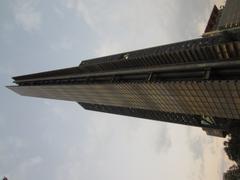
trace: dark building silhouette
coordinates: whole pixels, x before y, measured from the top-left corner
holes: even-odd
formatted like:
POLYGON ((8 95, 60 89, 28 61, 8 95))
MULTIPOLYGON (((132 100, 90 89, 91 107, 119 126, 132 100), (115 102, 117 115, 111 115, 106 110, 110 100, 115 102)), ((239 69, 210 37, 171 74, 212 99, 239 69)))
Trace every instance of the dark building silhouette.
POLYGON ((204 33, 203 36, 211 36, 224 31, 227 30, 227 31, 235 29, 239 29, 240 23, 240 12, 239 14, 240 8, 240 1, 238 0, 227 0, 226 5, 219 8, 215 6, 214 6, 207 25, 204 33))
POLYGON ((22 95, 27 96, 39 97, 72 101, 76 101, 85 109, 103 112, 130 116, 200 127, 204 128, 208 134, 218 134, 217 131, 211 133, 210 129, 222 131, 222 134, 229 129, 239 126, 240 118, 240 45, 239 15, 240 9, 239 0, 228 0, 225 7, 219 9, 215 6, 205 31, 203 37, 182 42, 128 52, 82 61, 80 65, 75 67, 39 73, 15 77, 12 77, 17 86, 9 86, 8 88, 22 95), (230 10, 234 7, 233 11, 230 10))

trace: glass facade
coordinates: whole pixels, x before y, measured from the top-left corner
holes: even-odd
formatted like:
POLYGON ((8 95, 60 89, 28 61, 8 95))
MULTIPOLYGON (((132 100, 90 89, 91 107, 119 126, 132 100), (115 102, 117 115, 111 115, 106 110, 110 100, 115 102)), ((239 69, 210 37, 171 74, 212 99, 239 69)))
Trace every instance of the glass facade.
POLYGON ((137 83, 102 84, 74 85, 60 85, 38 86, 14 86, 8 87, 11 89, 22 95, 47 98, 58 99, 103 105, 126 107, 133 108, 154 110, 166 112, 211 116, 223 118, 236 119, 240 119, 240 81, 236 80, 230 80, 226 81, 221 81, 174 81, 159 83, 161 82, 137 83))

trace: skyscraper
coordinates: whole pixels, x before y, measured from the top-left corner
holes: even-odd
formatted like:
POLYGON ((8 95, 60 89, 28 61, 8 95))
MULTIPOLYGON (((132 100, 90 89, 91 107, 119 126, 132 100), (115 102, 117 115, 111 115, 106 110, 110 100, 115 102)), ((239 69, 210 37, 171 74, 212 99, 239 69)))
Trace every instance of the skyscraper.
POLYGON ((22 95, 27 96, 39 97, 72 101, 77 101, 84 109, 156 120, 201 127, 208 131, 211 129, 227 131, 229 129, 240 125, 240 32, 239 27, 240 17, 238 12, 240 8, 239 0, 228 0, 225 7, 219 9, 215 6, 205 31, 202 38, 134 51, 83 61, 79 66, 70 68, 14 77, 13 78, 17 86, 7 86, 12 90, 22 95))

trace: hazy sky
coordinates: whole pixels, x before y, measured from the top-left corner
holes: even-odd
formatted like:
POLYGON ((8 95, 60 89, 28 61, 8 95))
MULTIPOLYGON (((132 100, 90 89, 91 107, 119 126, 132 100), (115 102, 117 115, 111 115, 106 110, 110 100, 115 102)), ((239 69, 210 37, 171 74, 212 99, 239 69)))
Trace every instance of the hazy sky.
POLYGON ((68 179, 75 180, 147 180, 171 180, 175 179, 186 180, 220 180, 229 163, 223 151, 222 145, 223 139, 206 136, 201 129, 159 122, 101 113, 83 110, 77 103, 26 97, 22 97, 3 87, 12 83, 12 76, 78 65, 82 60, 99 56, 174 42, 199 37, 203 31, 214 3, 218 3, 221 1, 207 0, 134 0, 50 0, 0 0, 0 7, 0 162, 0 177, 6 175, 11 180, 64 180, 68 179))

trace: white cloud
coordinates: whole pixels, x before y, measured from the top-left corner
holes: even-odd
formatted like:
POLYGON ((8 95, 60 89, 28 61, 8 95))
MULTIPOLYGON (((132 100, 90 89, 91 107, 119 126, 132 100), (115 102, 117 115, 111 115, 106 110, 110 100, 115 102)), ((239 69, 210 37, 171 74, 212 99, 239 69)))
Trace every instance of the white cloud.
POLYGON ((30 32, 35 31, 39 29, 42 22, 42 16, 40 12, 36 10, 37 2, 38 1, 28 0, 16 0, 13 4, 13 10, 15 19, 17 24, 18 24, 26 31, 30 32))
POLYGON ((202 34, 207 22, 211 10, 213 6, 214 2, 220 4, 220 1, 208 0, 193 2, 189 0, 175 0, 171 1, 165 0, 157 1, 159 0, 145 0, 141 1, 135 0, 126 1, 128 0, 117 1, 105 0, 101 1, 93 0, 66 0, 67 4, 66 6, 75 10, 80 17, 91 27, 93 31, 95 31, 99 38, 99 47, 96 51, 96 56, 100 56, 125 51, 159 45, 172 42, 180 41, 200 36, 202 34))
POLYGON ((223 143, 225 139, 208 136, 201 129, 191 128, 188 133, 188 147, 190 148, 190 152, 193 157, 193 161, 194 167, 198 167, 198 169, 196 169, 193 177, 194 177, 198 176, 199 180, 204 180, 221 179, 224 171, 234 164, 227 157, 227 156, 224 151, 223 147, 223 143))
POLYGON ((0 125, 2 128, 5 124, 5 121, 1 115, 0 113, 0 125))
POLYGON ((56 6, 54 7, 53 8, 54 13, 55 12, 58 17, 63 18, 64 18, 64 14, 63 10, 59 8, 56 6))
POLYGON ((219 7, 220 6, 224 5, 226 1, 227 0, 210 0, 219 7))
MULTIPOLYGON (((98 163, 100 157, 102 163, 113 172, 116 167, 122 168, 122 174, 130 175, 124 179, 156 179, 160 177, 167 179, 179 179, 204 180, 221 179, 223 171, 222 166, 223 163, 229 163, 223 151, 222 140, 216 139, 209 137, 199 128, 193 128, 189 129, 182 126, 169 125, 166 132, 158 126, 157 122, 153 126, 148 122, 143 123, 135 122, 139 127, 133 131, 131 128, 124 134, 115 134, 117 130, 113 131, 114 126, 108 124, 104 124, 104 119, 100 119, 96 116, 97 121, 91 126, 96 126, 96 130, 89 135, 89 143, 86 152, 90 153, 89 159, 96 158, 95 161, 88 162, 90 166, 95 166, 90 163, 98 163), (132 149, 135 153, 125 152, 127 154, 121 154, 121 151, 132 149), (108 152, 114 150, 116 154, 120 153, 119 158, 108 152), (194 148, 197 144, 191 145, 196 141, 202 145, 197 147, 199 151, 194 148), (160 145, 166 145, 167 149, 159 150, 160 145), (107 152, 99 154, 99 151, 108 149, 107 152), (137 172, 143 177, 136 177, 137 172), (134 137, 127 133, 132 132, 134 137), (133 171, 131 172, 125 170, 125 168, 133 171), (120 163, 116 166, 114 162, 120 163), (162 130, 165 134, 160 133, 162 130), (138 136, 141 137, 139 142, 138 136), (112 165, 110 167, 105 164, 112 165), (123 142, 127 144, 120 144, 123 142)), ((99 36, 99 47, 95 51, 97 56, 101 56, 141 48, 189 39, 196 37, 202 34, 206 25, 210 13, 214 3, 220 4, 220 1, 208 0, 203 1, 177 0, 170 1, 166 0, 147 0, 139 1, 135 0, 111 1, 105 0, 101 1, 93 0, 67 0, 67 7, 75 9, 78 14, 99 36)), ((115 123, 116 127, 121 127, 112 116, 111 120, 115 123)), ((110 179, 115 179, 118 177, 109 173, 110 179)), ((109 177, 102 174, 98 177, 109 177)), ((129 124, 134 125, 129 118, 129 124)), ((79 168, 78 163, 75 167, 79 168)))
POLYGON ((8 141, 8 145, 12 147, 14 147, 14 149, 20 149, 24 147, 25 145, 22 139, 21 139, 17 137, 15 137, 9 136, 7 140, 8 141))
POLYGON ((161 1, 152 0, 148 1, 139 1, 135 0, 127 1, 126 0, 120 1, 111 1, 107 0, 101 1, 91 0, 87 1, 83 0, 68 0, 67 6, 76 10, 76 11, 93 30, 98 34, 100 45, 98 52, 102 55, 101 49, 107 53, 115 53, 121 50, 128 50, 130 49, 151 46, 158 44, 166 43, 174 39, 176 35, 174 27, 175 27, 176 16, 170 12, 175 12, 179 3, 165 0, 161 1))
MULTIPOLYGON (((107 179, 137 179, 142 180, 148 178, 153 180, 158 178, 166 170, 162 167, 166 160, 166 154, 159 151, 160 146, 159 144, 159 140, 166 137, 159 136, 161 131, 167 127, 165 126, 161 126, 159 122, 142 120, 128 117, 99 113, 91 112, 92 116, 91 119, 88 119, 87 133, 85 137, 85 143, 81 146, 71 147, 66 155, 66 162, 61 165, 57 179, 63 180, 67 178, 75 180, 80 179, 100 179, 98 180, 107 179), (64 169, 66 173, 63 176, 62 171, 64 169), (165 156, 164 160, 161 158, 165 156)), ((167 174, 171 177, 176 175, 167 174)))
POLYGON ((1 29, 6 32, 8 31, 12 31, 14 28, 13 24, 9 23, 4 23, 2 24, 1 25, 1 29))
POLYGON ((36 156, 34 157, 33 157, 22 163, 24 164, 20 165, 23 166, 20 168, 26 169, 24 168, 31 167, 35 166, 43 162, 43 160, 40 156, 36 156))
POLYGON ((197 31, 198 29, 199 34, 203 34, 203 33, 205 30, 207 20, 205 21, 199 22, 197 26, 197 31))
POLYGON ((63 38, 57 42, 51 44, 50 47, 52 49, 56 51, 63 50, 68 50, 72 49, 73 43, 72 45, 72 41, 68 38, 64 37, 66 38, 63 38))
POLYGON ((229 167, 222 168, 223 163, 228 162, 222 148, 222 144, 223 140, 206 136, 204 132, 199 128, 184 128, 184 126, 172 125, 168 125, 155 121, 150 121, 126 117, 107 114, 90 112, 93 118, 88 119, 89 124, 84 128, 88 129, 85 135, 85 144, 70 147, 67 152, 65 161, 58 167, 57 179, 62 180, 68 178, 75 180, 80 179, 120 179, 137 179, 141 180, 148 179, 152 180, 162 178, 166 180, 178 179, 195 180, 204 180, 221 179, 223 171, 229 167), (199 154, 199 158, 196 158, 196 151, 190 145, 196 141, 199 149, 203 152, 199 154), (165 143, 161 144, 161 140, 173 142, 165 150, 165 143), (163 147, 163 151, 158 149, 163 147))
POLYGON ((0 74, 5 75, 9 77, 10 77, 14 74, 16 73, 16 69, 15 68, 8 65, 4 65, 6 66, 0 66, 0 74))
POLYGON ((9 173, 9 178, 14 179, 27 179, 28 176, 30 172, 37 168, 37 167, 41 165, 42 162, 43 164, 43 160, 42 157, 38 156, 33 156, 35 157, 32 157, 28 159, 27 159, 17 166, 14 173, 13 174, 9 173))

